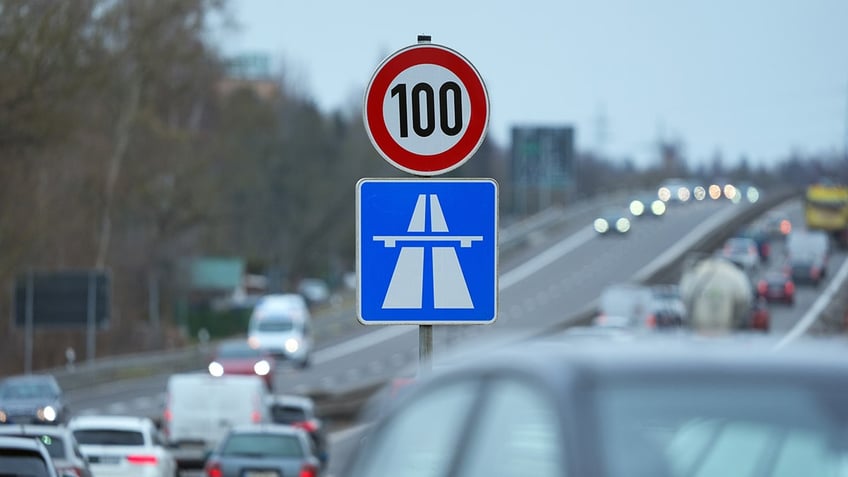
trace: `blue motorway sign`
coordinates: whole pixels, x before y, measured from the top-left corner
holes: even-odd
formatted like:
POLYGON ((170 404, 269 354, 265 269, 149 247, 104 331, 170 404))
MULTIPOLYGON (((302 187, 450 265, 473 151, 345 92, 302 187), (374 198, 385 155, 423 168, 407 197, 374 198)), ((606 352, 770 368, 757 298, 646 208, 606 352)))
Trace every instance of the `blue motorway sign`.
POLYGON ((363 179, 358 182, 356 192, 357 258, 357 316, 362 324, 487 324, 496 320, 497 304, 497 246, 498 192, 497 183, 490 179, 363 179))

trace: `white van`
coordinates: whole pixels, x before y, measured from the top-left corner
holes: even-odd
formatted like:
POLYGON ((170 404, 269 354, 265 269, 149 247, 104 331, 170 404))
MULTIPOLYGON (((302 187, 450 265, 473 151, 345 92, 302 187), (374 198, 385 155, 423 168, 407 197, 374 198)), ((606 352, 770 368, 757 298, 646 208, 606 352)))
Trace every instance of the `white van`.
POLYGON ((279 294, 265 296, 256 305, 251 316, 248 327, 248 342, 252 347, 266 350, 276 357, 287 359, 302 367, 308 366, 313 344, 313 340, 311 328, 311 316, 305 299, 300 294, 279 294))
POLYGON ((207 373, 173 374, 168 381, 165 407, 162 422, 162 428, 180 468, 193 467, 202 467, 207 453, 215 448, 232 425, 272 422, 269 409, 270 395, 262 379, 258 376, 242 375, 225 375, 216 377, 207 373))

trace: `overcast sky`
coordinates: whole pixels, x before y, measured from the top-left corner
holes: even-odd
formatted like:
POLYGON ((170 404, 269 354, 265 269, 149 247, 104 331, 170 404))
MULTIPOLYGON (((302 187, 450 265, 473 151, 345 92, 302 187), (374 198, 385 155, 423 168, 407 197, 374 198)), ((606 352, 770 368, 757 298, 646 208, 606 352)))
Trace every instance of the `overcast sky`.
POLYGON ((756 164, 783 158, 793 149, 809 153, 843 151, 848 137, 848 0, 716 0, 702 1, 664 0, 540 0, 468 2, 457 0, 400 1, 396 0, 334 1, 232 0, 231 11, 241 30, 217 36, 225 53, 264 53, 326 111, 358 107, 375 67, 387 54, 416 42, 417 34, 430 34, 435 42, 459 51, 475 65, 487 84, 492 110, 489 135, 506 147, 512 125, 576 125, 579 150, 598 149, 616 157, 632 157, 644 165, 653 155, 652 146, 660 136, 681 138, 691 161, 702 161, 721 151, 727 163, 745 154, 756 164))

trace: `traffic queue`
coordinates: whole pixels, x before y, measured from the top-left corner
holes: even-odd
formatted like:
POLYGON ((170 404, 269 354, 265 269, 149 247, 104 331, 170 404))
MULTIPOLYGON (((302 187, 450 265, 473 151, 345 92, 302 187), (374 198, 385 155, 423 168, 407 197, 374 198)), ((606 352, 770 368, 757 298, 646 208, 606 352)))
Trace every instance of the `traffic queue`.
POLYGON ((287 361, 299 366, 308 361, 311 340, 308 309, 300 295, 286 294, 265 296, 254 309, 247 336, 217 343, 205 370, 173 374, 168 378, 160 415, 75 414, 69 409, 57 380, 50 373, 7 377, 0 384, 0 475, 35 477, 175 477, 184 469, 202 471, 207 477, 246 477, 252 475, 292 475, 316 477, 326 469, 329 453, 326 426, 317 415, 314 402, 307 396, 275 393, 273 378, 280 362, 287 361))

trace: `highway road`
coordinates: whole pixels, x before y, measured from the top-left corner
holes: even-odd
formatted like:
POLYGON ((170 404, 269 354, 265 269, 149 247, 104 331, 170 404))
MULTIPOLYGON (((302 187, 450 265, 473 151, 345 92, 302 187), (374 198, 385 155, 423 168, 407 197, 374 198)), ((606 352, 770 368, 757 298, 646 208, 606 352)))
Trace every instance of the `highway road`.
MULTIPOLYGON (((703 228, 743 205, 708 201, 672 207, 664 218, 637 218, 627 236, 598 236, 588 223, 576 223, 548 235, 537 236, 530 248, 501 261, 500 267, 500 303, 498 320, 494 325, 442 327, 435 330, 434 354, 437 358, 452 348, 460 348, 479 338, 495 338, 506 335, 514 336, 561 320, 590 305, 606 285, 630 280, 653 261, 688 237, 698 236, 703 228)), ((414 368, 418 358, 418 339, 415 326, 366 327, 356 324, 353 309, 348 309, 321 317, 323 326, 341 331, 320 344, 311 367, 305 370, 283 367, 276 378, 278 392, 304 393, 317 391, 338 392, 383 380, 414 368)), ((69 393, 68 399, 74 411, 84 414, 132 414, 157 416, 161 411, 166 374, 69 393)), ((778 335, 787 333, 816 299, 818 290, 799 286, 795 307, 772 306, 772 333, 778 335)), ((349 434, 335 434, 332 464, 338 465, 350 447, 349 434)), ((784 206, 794 223, 801 223, 801 210, 798 201, 784 206)), ((835 271, 845 259, 843 255, 835 254, 830 270, 835 271)), ((776 244, 774 254, 780 256, 782 248, 776 244)), ((339 470, 331 466, 331 475, 339 470)))

